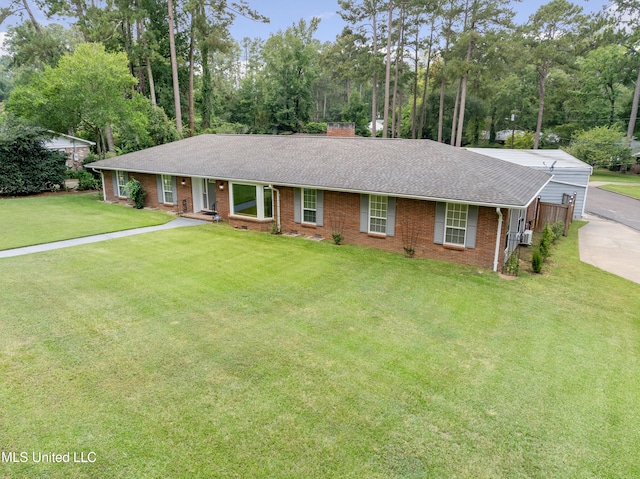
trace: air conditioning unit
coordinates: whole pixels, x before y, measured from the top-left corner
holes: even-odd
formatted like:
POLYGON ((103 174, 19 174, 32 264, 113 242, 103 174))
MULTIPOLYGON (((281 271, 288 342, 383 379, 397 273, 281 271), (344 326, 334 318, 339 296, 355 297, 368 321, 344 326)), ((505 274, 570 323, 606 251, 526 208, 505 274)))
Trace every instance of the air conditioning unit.
POLYGON ((523 245, 531 245, 532 243, 533 231, 531 230, 526 230, 521 234, 520 239, 520 244, 523 245))

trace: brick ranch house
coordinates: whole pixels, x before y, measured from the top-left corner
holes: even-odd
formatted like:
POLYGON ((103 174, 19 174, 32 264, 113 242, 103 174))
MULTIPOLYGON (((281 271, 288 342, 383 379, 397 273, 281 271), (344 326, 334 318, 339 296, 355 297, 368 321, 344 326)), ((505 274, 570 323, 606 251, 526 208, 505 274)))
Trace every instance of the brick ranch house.
POLYGON ((95 142, 72 136, 50 131, 51 137, 46 141, 44 145, 46 149, 65 153, 67 157, 66 166, 75 171, 82 168, 84 161, 90 152, 91 147, 95 146, 95 142))
POLYGON ((202 135, 96 162, 90 166, 102 173, 105 201, 128 202, 123 186, 131 178, 136 178, 146 189, 145 206, 189 214, 216 210, 222 220, 237 228, 294 233, 331 239, 333 233, 341 233, 344 242, 403 253, 406 246, 417 256, 499 270, 513 247, 509 239, 524 222, 519 220, 552 177, 547 173, 428 140, 379 139, 260 135, 202 135))

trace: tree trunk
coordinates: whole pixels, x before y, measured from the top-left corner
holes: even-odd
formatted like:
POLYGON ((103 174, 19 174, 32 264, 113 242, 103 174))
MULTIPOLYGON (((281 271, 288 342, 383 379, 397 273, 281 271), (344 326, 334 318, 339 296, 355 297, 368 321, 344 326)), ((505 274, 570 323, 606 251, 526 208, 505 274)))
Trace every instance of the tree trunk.
POLYGON ((443 70, 442 75, 440 91, 439 117, 438 122, 438 142, 443 143, 443 131, 444 111, 444 107, 446 87, 446 78, 443 70))
POLYGON ((428 85, 430 70, 432 49, 433 39, 433 33, 434 23, 432 22, 430 37, 426 69, 425 76, 425 83, 423 92, 421 109, 420 114, 419 131, 421 139, 422 138, 426 116, 426 110, 428 94, 428 85))
POLYGON ((635 86, 634 95, 632 104, 632 108, 627 133, 627 139, 629 142, 633 140, 639 104, 640 102, 640 67, 638 70, 638 74, 635 86))
POLYGON ((191 18, 191 34, 189 52, 189 77, 188 98, 189 120, 189 133, 192 138, 195 133, 195 120, 194 97, 194 56, 195 44, 194 40, 195 30, 194 26, 195 24, 193 12, 191 18))
POLYGON ((403 111, 403 98, 402 91, 399 91, 398 96, 398 104, 397 125, 397 129, 395 137, 397 138, 401 138, 402 136, 402 123, 403 115, 402 117, 403 111))
POLYGON ((419 64, 419 30, 417 30, 415 39, 414 50, 414 74, 413 93, 412 116, 411 131, 411 135, 412 139, 416 139, 417 108, 418 86, 419 64))
POLYGON ((545 84, 547 75, 546 71, 542 71, 539 75, 538 83, 539 95, 539 105, 537 123, 533 149, 537 150, 539 147, 540 139, 544 108, 545 96, 545 90, 546 92, 545 84))
POLYGON ((148 80, 149 85, 150 99, 153 106, 157 105, 156 99, 154 79, 152 71, 150 58, 147 55, 146 60, 146 64, 148 80))
POLYGON ((393 1, 389 1, 388 23, 386 53, 386 63, 385 86, 384 111, 383 114, 383 127, 382 138, 387 138, 388 134, 389 114, 390 92, 391 62, 391 41, 393 10, 393 1))
POLYGON ((458 115, 458 110, 460 99, 460 93, 462 78, 458 82, 457 92, 454 107, 452 123, 452 131, 451 136, 450 145, 454 146, 456 142, 457 121, 458 115))
MULTIPOLYGON (((468 69, 470 64, 473 44, 472 38, 470 38, 468 47, 466 60, 467 64, 466 68, 465 73, 462 79, 461 98, 460 103, 458 123, 458 127, 455 146, 461 147, 465 113, 468 77, 468 69)), ((474 27, 472 25, 471 29, 472 31, 474 27)))
POLYGON ((42 31, 40 26, 36 20, 34 15, 27 2, 27 0, 23 0, 23 4, 25 9, 27 12, 30 19, 34 26, 34 28, 38 34, 38 35, 42 36, 42 31))
MULTIPOLYGON (((377 73, 375 70, 375 64, 374 67, 374 71, 372 77, 372 117, 371 134, 372 138, 375 138, 377 134, 377 73)), ((375 55, 377 52, 377 23, 376 14, 374 13, 372 18, 373 38, 373 54, 375 55)))
POLYGON ((175 110, 176 122, 176 126, 179 134, 182 135, 182 121, 181 106, 179 85, 177 61, 175 42, 175 34, 173 0, 168 0, 168 12, 169 34, 169 38, 171 62, 175 110))
POLYGON ((113 137, 113 132, 111 126, 107 126, 106 128, 105 126, 105 133, 107 144, 108 152, 113 153, 115 152, 115 145, 113 137))
POLYGON ((403 29, 403 10, 401 6, 400 22, 398 42, 396 52, 396 56, 394 66, 394 85, 392 107, 392 118, 391 123, 392 127, 391 132, 392 130, 391 138, 398 136, 394 133, 396 130, 396 110, 398 91, 399 65, 399 60, 402 55, 403 29))

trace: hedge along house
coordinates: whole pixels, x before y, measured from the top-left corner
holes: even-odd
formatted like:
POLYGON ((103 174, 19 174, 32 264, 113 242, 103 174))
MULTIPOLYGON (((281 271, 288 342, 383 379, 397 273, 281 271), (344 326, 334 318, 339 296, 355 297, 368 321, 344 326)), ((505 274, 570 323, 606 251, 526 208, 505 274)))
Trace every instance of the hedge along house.
POLYGON ((487 157, 462 149, 426 140, 342 138, 295 136, 222 135, 203 135, 96 162, 90 165, 102 173, 105 201, 127 201, 123 187, 132 176, 141 182, 147 191, 146 206, 186 213, 206 212, 216 208, 222 220, 236 227, 267 231, 275 227, 280 232, 327 238, 339 233, 345 242, 399 252, 410 251, 419 256, 499 270, 508 254, 509 215, 526 209, 552 178, 548 173, 487 157))

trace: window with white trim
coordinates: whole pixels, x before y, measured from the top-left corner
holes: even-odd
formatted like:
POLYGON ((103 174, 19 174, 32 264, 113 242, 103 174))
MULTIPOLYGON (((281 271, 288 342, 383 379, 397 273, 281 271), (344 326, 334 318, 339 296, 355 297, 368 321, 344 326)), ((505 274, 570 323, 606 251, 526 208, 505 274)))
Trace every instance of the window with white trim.
POLYGON ((173 204, 173 181, 172 176, 166 175, 162 175, 163 202, 166 203, 173 204))
POLYGON ((117 169, 116 174, 117 186, 118 196, 123 197, 127 197, 126 185, 127 181, 126 173, 124 171, 118 170, 117 169))
POLYGON ((303 190, 302 213, 302 219, 304 223, 310 223, 315 224, 317 217, 317 190, 304 188, 303 190))
POLYGON ((231 213, 235 215, 251 217, 259 219, 271 219, 273 216, 273 192, 271 188, 266 186, 236 183, 230 183, 231 213))
POLYGON ((370 195, 369 206, 369 233, 386 234, 388 205, 388 197, 380 195, 370 195))
POLYGON ((462 204, 447 203, 446 210, 445 236, 444 243, 449 244, 463 246, 465 245, 468 214, 468 205, 462 204))

